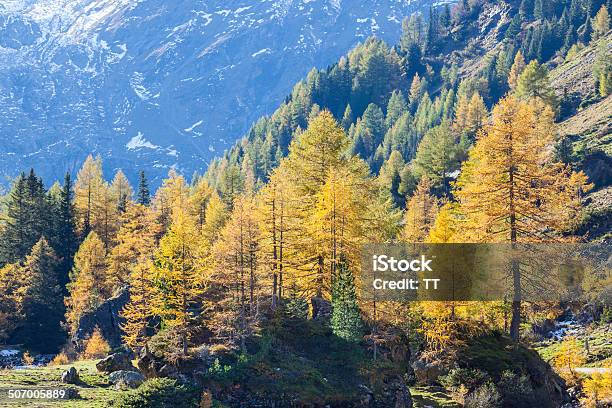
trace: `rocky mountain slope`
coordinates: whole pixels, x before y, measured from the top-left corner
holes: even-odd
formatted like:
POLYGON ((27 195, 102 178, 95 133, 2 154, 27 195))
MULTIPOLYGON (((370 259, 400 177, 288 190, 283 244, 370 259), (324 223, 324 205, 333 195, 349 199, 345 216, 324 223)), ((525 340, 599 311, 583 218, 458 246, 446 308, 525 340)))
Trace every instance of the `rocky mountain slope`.
POLYGON ((353 0, 295 0, 223 1, 183 0, 170 2, 159 0, 6 0, 0 4, 0 173, 5 178, 34 165, 46 179, 59 178, 66 169, 75 169, 89 153, 103 155, 107 172, 122 167, 132 179, 138 169, 148 170, 152 178, 163 176, 173 166, 188 174, 205 169, 209 160, 230 145, 260 115, 271 112, 289 91, 292 84, 307 73, 313 66, 324 67, 359 42, 374 34, 393 43, 399 37, 402 18, 417 10, 428 8, 430 0, 379 0, 364 2, 353 0))

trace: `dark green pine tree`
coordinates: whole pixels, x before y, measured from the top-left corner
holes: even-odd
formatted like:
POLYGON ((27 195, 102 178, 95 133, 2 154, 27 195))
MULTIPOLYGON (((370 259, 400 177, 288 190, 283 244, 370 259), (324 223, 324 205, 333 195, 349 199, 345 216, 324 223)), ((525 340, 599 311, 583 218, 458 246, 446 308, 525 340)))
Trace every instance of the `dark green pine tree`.
POLYGON ((354 121, 354 117, 352 109, 349 103, 347 105, 344 112, 341 124, 344 129, 348 132, 351 125, 354 121))
POLYGON ((48 225, 47 220, 49 214, 47 205, 45 188, 41 178, 36 175, 32 168, 27 178, 28 204, 28 211, 29 225, 32 235, 30 248, 28 248, 28 253, 32 247, 46 231, 48 225))
POLYGON ((336 275, 332 285, 332 306, 331 327, 335 335, 347 341, 356 342, 360 341, 363 335, 363 324, 361 318, 356 296, 356 290, 354 281, 354 277, 348 266, 344 255, 340 255, 336 270, 336 275))
POLYGON ((438 33, 438 16, 433 7, 430 6, 429 13, 429 18, 427 27, 425 35, 425 42, 423 46, 425 54, 431 54, 435 49, 438 33))
POLYGON ((302 297, 298 295, 295 286, 293 286, 286 304, 285 307, 285 313, 289 318, 304 320, 308 318, 309 306, 307 300, 302 297))
POLYGON ((21 282, 20 295, 20 323, 13 335, 14 339, 34 350, 47 353, 56 352, 65 340, 65 334, 60 325, 64 312, 63 297, 56 276, 56 269, 58 265, 58 260, 53 250, 45 238, 41 238, 34 246, 20 268, 20 278, 21 282))
POLYGON ((408 110, 408 106, 403 94, 401 90, 394 90, 389 100, 387 107, 387 111, 385 120, 385 124, 387 129, 391 128, 400 117, 408 110))
POLYGON ((371 134, 372 139, 370 146, 366 146, 367 150, 367 157, 370 157, 374 152, 376 148, 383 140, 386 132, 385 123, 385 118, 381 108, 374 103, 369 104, 362 117, 362 124, 371 134))
POLYGON ((512 40, 513 39, 520 33, 521 29, 521 21, 520 14, 516 14, 512 19, 510 24, 505 34, 505 38, 512 40))
POLYGON ((534 4, 534 0, 522 0, 519 7, 519 15, 523 23, 529 20, 533 15, 534 4))
POLYGON ((592 33, 592 25, 591 21, 590 10, 586 13, 586 19, 583 25, 579 31, 580 39, 584 44, 588 44, 590 42, 592 33))
POLYGON ((6 216, 5 227, 2 231, 2 237, 0 244, 2 247, 2 264, 12 263, 21 258, 27 254, 27 237, 28 233, 27 228, 28 221, 27 212, 27 191, 25 174, 21 173, 15 180, 12 188, 9 194, 6 206, 6 216))
POLYGON ((535 0, 534 5, 533 15, 536 20, 544 19, 545 18, 543 0, 535 0))
POLYGON ((440 15, 439 20, 440 27, 446 30, 450 27, 451 21, 451 13, 450 6, 447 2, 447 4, 445 4, 443 9, 440 15))
POLYGON ((58 277, 58 283, 63 289, 69 281, 69 273, 73 266, 73 258, 78 248, 79 244, 78 236, 76 230, 76 224, 74 207, 73 202, 73 189, 71 176, 68 172, 65 176, 63 185, 57 194, 48 193, 51 212, 51 221, 49 224, 53 231, 45 235, 49 238, 49 242, 58 258, 58 265, 57 269, 58 277))
POLYGON ((148 182, 145 175, 145 171, 141 171, 140 173, 138 191, 137 198, 137 202, 142 205, 147 206, 150 204, 150 191, 148 186, 148 182))
POLYGON ((46 221, 48 216, 47 205, 44 188, 42 182, 32 170, 27 177, 23 172, 14 182, 6 204, 5 227, 0 235, 1 264, 12 263, 23 259, 30 251, 33 246, 45 232, 47 225, 46 221))

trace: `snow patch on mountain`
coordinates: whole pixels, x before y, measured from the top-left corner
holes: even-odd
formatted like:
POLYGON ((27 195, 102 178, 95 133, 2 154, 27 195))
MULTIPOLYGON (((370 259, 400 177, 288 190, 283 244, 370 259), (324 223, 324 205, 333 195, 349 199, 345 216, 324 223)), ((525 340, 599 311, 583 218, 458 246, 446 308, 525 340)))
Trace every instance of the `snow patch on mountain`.
POLYGON ((156 145, 155 145, 145 139, 143 133, 138 131, 138 134, 130 139, 130 141, 126 145, 127 150, 135 150, 144 148, 151 149, 157 149, 161 147, 156 145))

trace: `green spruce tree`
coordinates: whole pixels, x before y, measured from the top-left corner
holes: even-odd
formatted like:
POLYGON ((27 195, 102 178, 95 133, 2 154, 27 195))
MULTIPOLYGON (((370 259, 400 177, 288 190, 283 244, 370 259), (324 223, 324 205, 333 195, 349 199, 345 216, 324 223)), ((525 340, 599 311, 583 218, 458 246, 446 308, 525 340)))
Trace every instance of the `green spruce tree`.
POLYGON ((150 193, 146 176, 144 171, 141 171, 139 177, 139 182, 137 200, 138 204, 146 206, 150 205, 150 193))
POLYGON ((354 277, 347 264, 345 257, 341 255, 337 266, 336 275, 332 287, 332 307, 331 326, 334 334, 342 339, 353 342, 357 342, 362 338, 363 332, 363 324, 361 318, 356 296, 356 290, 354 281, 354 277))
POLYGON ((56 269, 58 265, 58 260, 53 250, 44 237, 34 245, 31 252, 26 258, 20 269, 21 286, 19 290, 21 322, 13 337, 24 344, 29 348, 42 352, 55 352, 65 340, 65 334, 60 325, 64 312, 61 290, 56 277, 56 269))

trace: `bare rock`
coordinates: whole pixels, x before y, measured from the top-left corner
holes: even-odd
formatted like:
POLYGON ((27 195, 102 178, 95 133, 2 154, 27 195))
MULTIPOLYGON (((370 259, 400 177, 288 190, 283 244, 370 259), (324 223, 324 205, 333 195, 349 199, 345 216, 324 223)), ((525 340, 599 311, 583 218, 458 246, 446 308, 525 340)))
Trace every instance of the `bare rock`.
POLYGON ((141 351, 140 356, 137 362, 138 369, 143 373, 146 378, 150 378, 161 377, 160 372, 163 366, 164 366, 164 362, 157 358, 154 354, 149 351, 147 347, 144 347, 141 351))
POLYGON ((145 381, 145 377, 140 372, 130 371, 121 370, 113 372, 109 375, 109 382, 114 385, 117 390, 126 389, 134 389, 138 387, 145 381))
POLYGON ((126 353, 115 353, 108 356, 100 361, 96 364, 96 368, 101 372, 110 373, 117 371, 138 371, 132 364, 128 354, 126 353))
POLYGON ((440 362, 436 361, 428 361, 424 359, 417 359, 412 365, 414 372, 415 377, 417 382, 421 384, 433 384, 437 382, 439 377, 446 374, 447 372, 446 368, 440 362))
POLYGON ((74 366, 69 368, 69 369, 64 371, 61 376, 61 382, 67 384, 76 384, 80 381, 79 376, 77 371, 74 366))
POLYGON ((79 319, 75 333, 71 339, 77 350, 81 350, 84 340, 90 337, 96 327, 100 329, 102 335, 112 348, 116 348, 121 346, 123 332, 120 326, 124 321, 120 314, 120 312, 129 300, 129 290, 126 288, 113 297, 107 300, 99 306, 90 312, 86 313, 79 319))

